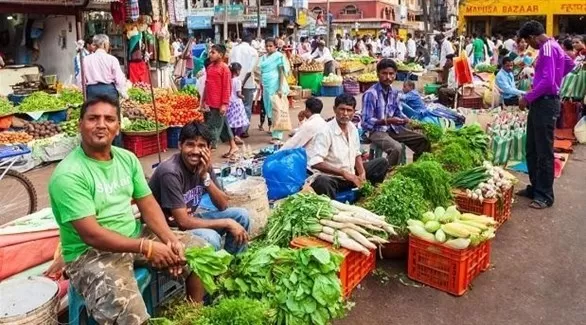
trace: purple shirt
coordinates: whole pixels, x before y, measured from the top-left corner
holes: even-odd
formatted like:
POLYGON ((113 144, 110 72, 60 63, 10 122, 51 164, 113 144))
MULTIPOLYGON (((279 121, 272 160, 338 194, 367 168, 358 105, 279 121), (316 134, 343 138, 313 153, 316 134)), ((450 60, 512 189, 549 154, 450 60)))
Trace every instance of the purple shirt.
POLYGON ((530 104, 542 96, 551 95, 558 95, 563 78, 573 69, 574 63, 570 57, 566 54, 555 40, 550 39, 541 45, 535 67, 535 74, 531 91, 526 94, 525 98, 530 104))
POLYGON ((363 117, 362 128, 370 132, 374 131, 387 132, 389 128, 396 132, 402 126, 388 125, 375 125, 378 120, 392 117, 407 118, 405 114, 402 112, 399 100, 399 91, 390 87, 387 93, 384 91, 380 83, 376 83, 364 93, 362 100, 362 113, 363 117))

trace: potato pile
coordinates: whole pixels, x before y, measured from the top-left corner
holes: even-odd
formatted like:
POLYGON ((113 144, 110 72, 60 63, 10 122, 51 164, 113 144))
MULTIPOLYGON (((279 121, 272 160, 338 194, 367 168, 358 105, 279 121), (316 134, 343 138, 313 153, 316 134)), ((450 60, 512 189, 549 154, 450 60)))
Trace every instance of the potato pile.
POLYGON ((32 122, 26 122, 24 126, 25 132, 32 136, 35 139, 40 139, 50 137, 56 135, 61 132, 61 127, 57 125, 52 121, 46 121, 38 122, 34 121, 32 122))
POLYGON ((316 61, 306 61, 299 67, 299 71, 306 72, 319 72, 324 70, 324 64, 316 61))
POLYGON ((144 119, 145 115, 143 111, 135 102, 127 100, 126 100, 121 103, 121 107, 122 111, 124 117, 127 117, 132 120, 137 119, 144 119))
POLYGON ((30 142, 33 138, 32 136, 25 132, 20 132, 7 131, 3 132, 0 132, 0 144, 9 144, 26 143, 30 142))

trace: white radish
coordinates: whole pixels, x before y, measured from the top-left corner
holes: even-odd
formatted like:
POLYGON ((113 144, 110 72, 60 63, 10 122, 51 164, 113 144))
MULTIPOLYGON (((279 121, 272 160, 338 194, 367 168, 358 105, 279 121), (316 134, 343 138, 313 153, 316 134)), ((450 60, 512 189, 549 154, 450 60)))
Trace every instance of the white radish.
POLYGON ((371 222, 363 219, 360 219, 346 215, 342 214, 337 214, 339 215, 334 215, 332 218, 333 221, 335 221, 343 223, 349 223, 361 225, 368 225, 372 224, 371 222))
POLYGON ((362 234, 367 235, 369 234, 366 230, 362 228, 358 225, 357 225, 350 223, 346 223, 343 225, 347 226, 344 228, 349 228, 357 231, 362 234))
POLYGON ((385 244, 389 243, 389 241, 382 238, 378 236, 374 235, 373 236, 366 238, 371 242, 377 244, 385 244))
MULTIPOLYGON (((341 247, 354 251, 362 253, 367 256, 370 256, 370 251, 363 246, 361 245, 357 242, 349 238, 338 238, 338 243, 339 243, 341 247)), ((333 236, 322 232, 317 235, 317 239, 318 238, 327 242, 334 244, 335 241, 333 236)))
POLYGON ((368 218, 372 218, 382 220, 384 220, 384 217, 375 214, 363 208, 357 206, 344 204, 334 200, 331 200, 331 206, 342 211, 346 211, 359 214, 368 218))
POLYGON ((365 247, 369 249, 376 249, 376 246, 366 239, 366 237, 354 230, 352 229, 346 228, 342 230, 347 234, 353 239, 365 247))
POLYGON ((344 232, 340 230, 325 226, 324 226, 322 230, 322 232, 335 237, 336 235, 340 238, 349 238, 349 236, 344 232))
POLYGON ((330 227, 332 228, 341 229, 346 228, 346 224, 344 223, 334 221, 330 220, 322 219, 318 222, 324 226, 330 227))

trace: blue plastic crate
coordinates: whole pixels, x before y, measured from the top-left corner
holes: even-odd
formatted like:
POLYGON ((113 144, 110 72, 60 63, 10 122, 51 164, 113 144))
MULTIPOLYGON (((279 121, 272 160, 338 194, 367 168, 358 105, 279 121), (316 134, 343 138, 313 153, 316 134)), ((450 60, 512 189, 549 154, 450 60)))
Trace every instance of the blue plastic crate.
POLYGON ((168 127, 166 131, 167 131, 167 147, 170 148, 178 148, 179 146, 179 142, 180 134, 182 127, 176 126, 178 127, 168 127))
POLYGON ((67 109, 64 109, 64 110, 52 112, 47 112, 42 115, 44 116, 40 118, 45 121, 45 117, 46 115, 46 120, 55 122, 56 123, 60 123, 67 120, 67 109))
POLYGON ((344 92, 342 84, 338 86, 322 86, 321 89, 321 96, 326 97, 335 97, 343 93, 344 92))

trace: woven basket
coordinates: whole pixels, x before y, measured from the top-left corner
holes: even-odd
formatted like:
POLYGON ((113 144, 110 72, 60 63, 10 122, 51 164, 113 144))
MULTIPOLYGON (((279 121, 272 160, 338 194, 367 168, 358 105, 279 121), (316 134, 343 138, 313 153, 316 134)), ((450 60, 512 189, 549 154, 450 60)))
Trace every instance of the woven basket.
POLYGON ((249 236, 253 238, 259 235, 263 230, 267 223, 270 212, 269 207, 269 203, 267 193, 267 187, 264 178, 260 177, 249 177, 244 180, 228 185, 226 189, 226 193, 228 196, 228 205, 231 207, 237 207, 246 209, 249 214, 249 218, 251 226, 249 236))

